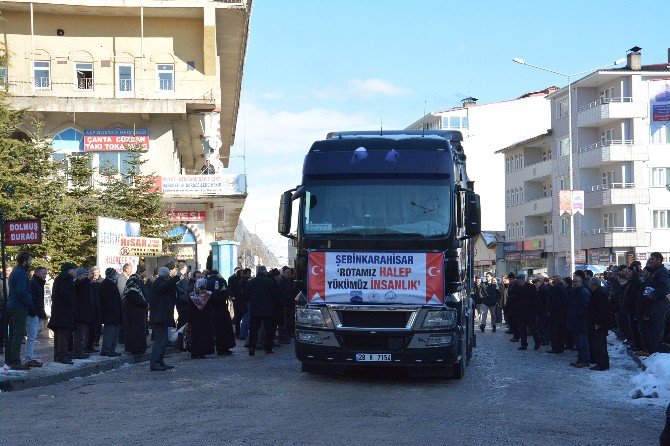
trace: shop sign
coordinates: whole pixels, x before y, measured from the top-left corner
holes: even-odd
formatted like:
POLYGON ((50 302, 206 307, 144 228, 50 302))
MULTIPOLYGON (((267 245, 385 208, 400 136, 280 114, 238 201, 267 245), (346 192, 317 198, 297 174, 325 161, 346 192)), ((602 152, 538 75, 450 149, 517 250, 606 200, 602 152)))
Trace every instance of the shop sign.
POLYGON ((642 262, 647 260, 647 253, 636 253, 635 258, 636 256, 636 260, 642 262))
POLYGON ((505 252, 504 256, 505 260, 521 260, 522 251, 516 251, 514 252, 505 252))
MULTIPOLYGON (((575 264, 586 264, 587 257, 587 253, 586 250, 580 250, 575 252, 575 264)), ((570 252, 566 252, 566 261, 567 263, 571 263, 571 259, 570 252)))
POLYGON ((529 251, 523 251, 522 256, 523 259, 541 259, 542 257, 543 250, 531 250, 529 251))
POLYGON ((177 246, 176 250, 177 252, 177 258, 180 259, 187 260, 191 260, 195 259, 196 255, 195 247, 192 245, 187 245, 183 246, 177 246))
POLYGON ((42 233, 41 220, 36 219, 34 220, 17 220, 5 221, 4 223, 5 245, 9 246, 35 244, 42 244, 42 233))
POLYGON ((109 130, 84 130, 84 151, 94 151, 98 152, 113 151, 125 151, 130 148, 134 148, 145 151, 149 149, 149 129, 113 129, 109 130))
POLYGON ((246 193, 246 175, 224 174, 218 175, 182 175, 158 177, 157 182, 158 190, 165 194, 171 195, 194 196, 213 195, 217 196, 226 195, 238 195, 246 193))
POLYGON ((158 255, 162 254, 162 239, 158 238, 140 237, 130 237, 126 236, 120 238, 121 249, 119 254, 133 256, 158 255))
POLYGON ((106 268, 111 267, 115 269, 120 273, 124 264, 129 263, 135 272, 139 261, 139 256, 121 255, 121 239, 124 237, 139 237, 140 233, 140 225, 139 223, 103 217, 98 217, 97 226, 97 266, 104 272, 106 268))
POLYGON ((523 241, 523 250, 526 251, 540 250, 544 250, 544 240, 542 239, 536 239, 534 240, 529 240, 523 241))
POLYGON ((517 241, 519 242, 505 242, 503 246, 503 249, 505 253, 511 252, 522 251, 523 249, 523 245, 521 241, 517 241))
POLYGON ((204 222, 206 219, 206 211, 202 210, 170 210, 166 212, 166 213, 172 222, 204 222))
POLYGON ((588 250, 589 264, 609 264, 611 261, 611 252, 609 248, 599 248, 597 249, 592 249, 588 250))

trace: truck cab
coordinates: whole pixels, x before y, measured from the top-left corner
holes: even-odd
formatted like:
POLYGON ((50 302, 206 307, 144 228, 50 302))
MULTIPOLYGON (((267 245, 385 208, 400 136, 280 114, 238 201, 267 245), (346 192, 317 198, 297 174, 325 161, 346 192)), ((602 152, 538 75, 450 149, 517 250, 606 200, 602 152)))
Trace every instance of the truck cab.
POLYGON ((387 131, 381 132, 332 132, 323 141, 315 141, 305 158, 301 185, 283 194, 280 202, 278 231, 293 240, 296 251, 295 266, 297 287, 300 291, 296 299, 296 355, 305 372, 342 372, 349 368, 374 367, 406 367, 414 373, 438 374, 462 378, 475 342, 472 299, 469 294, 473 265, 471 239, 480 232, 479 198, 467 176, 461 134, 456 131, 387 131), (297 226, 294 234, 290 231, 293 203, 297 205, 297 226))

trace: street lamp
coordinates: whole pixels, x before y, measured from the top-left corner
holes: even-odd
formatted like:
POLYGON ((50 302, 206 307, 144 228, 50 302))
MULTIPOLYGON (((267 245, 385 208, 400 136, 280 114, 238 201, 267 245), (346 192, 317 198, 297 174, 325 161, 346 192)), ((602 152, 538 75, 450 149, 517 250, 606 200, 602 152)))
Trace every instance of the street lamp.
MULTIPOLYGON (((568 98, 568 108, 567 112, 568 124, 569 177, 569 187, 571 191, 574 190, 573 177, 573 158, 572 135, 572 98, 571 89, 572 80, 576 76, 606 68, 613 65, 617 65, 626 62, 626 58, 621 58, 609 64, 576 73, 568 74, 553 70, 548 68, 527 63, 523 58, 514 57, 513 62, 533 68, 559 75, 567 78, 568 98)), ((571 209, 570 218, 570 246, 571 272, 575 272, 575 251, 574 228, 574 209, 571 209)))

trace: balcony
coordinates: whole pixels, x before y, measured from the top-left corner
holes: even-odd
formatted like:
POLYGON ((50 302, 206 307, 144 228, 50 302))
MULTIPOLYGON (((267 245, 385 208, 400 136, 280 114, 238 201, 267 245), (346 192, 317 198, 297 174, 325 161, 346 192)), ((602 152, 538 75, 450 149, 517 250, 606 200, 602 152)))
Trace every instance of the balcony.
POLYGON ((552 163, 550 159, 545 161, 541 161, 533 164, 527 165, 521 170, 519 171, 509 173, 508 175, 514 175, 524 179, 526 181, 530 181, 535 180, 541 178, 550 177, 552 172, 552 163))
POLYGON ((645 247, 650 245, 651 233, 647 232, 641 231, 634 227, 612 227, 608 228, 602 228, 583 230, 581 240, 581 249, 589 249, 611 247, 645 247))
POLYGON ((214 109, 216 100, 216 89, 211 86, 216 84, 207 79, 174 82, 163 80, 159 83, 154 80, 122 80, 117 84, 111 79, 103 79, 81 78, 77 79, 45 77, 30 79, 9 77, 5 86, 15 107, 28 109, 39 112, 92 112, 123 113, 148 113, 182 114, 187 113, 187 109, 199 110, 214 109))
POLYGON ((601 99, 585 105, 579 108, 578 112, 577 123, 579 127, 598 127, 616 120, 647 117, 648 113, 648 104, 641 102, 633 102, 631 97, 619 97, 617 98, 601 99))
POLYGON ((617 205, 640 204, 649 204, 649 189, 636 188, 634 183, 611 183, 607 185, 597 185, 585 190, 585 208, 599 208, 604 206, 617 205))
POLYGON ((521 210, 524 216, 533 216, 546 214, 550 214, 552 211, 552 197, 543 197, 533 200, 527 201, 521 204, 521 210))
POLYGON ((648 146, 636 144, 631 140, 612 140, 604 144, 600 142, 578 148, 578 159, 579 167, 586 168, 605 164, 630 161, 648 161, 649 157, 648 146))

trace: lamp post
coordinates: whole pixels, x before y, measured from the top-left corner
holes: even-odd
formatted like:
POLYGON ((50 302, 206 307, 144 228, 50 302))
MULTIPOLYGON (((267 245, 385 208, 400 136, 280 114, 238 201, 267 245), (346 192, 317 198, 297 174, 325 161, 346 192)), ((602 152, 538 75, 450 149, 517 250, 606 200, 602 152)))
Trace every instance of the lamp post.
MULTIPOLYGON (((516 57, 511 59, 516 63, 540 70, 563 76, 567 79, 568 97, 568 108, 567 112, 568 126, 569 185, 570 190, 574 191, 573 176, 573 156, 572 133, 572 80, 577 76, 595 71, 625 62, 626 58, 621 58, 609 64, 576 73, 567 74, 544 67, 527 63, 524 59, 516 57)), ((574 211, 571 201, 570 224, 570 258, 571 272, 575 272, 575 247, 574 224, 574 211)))

